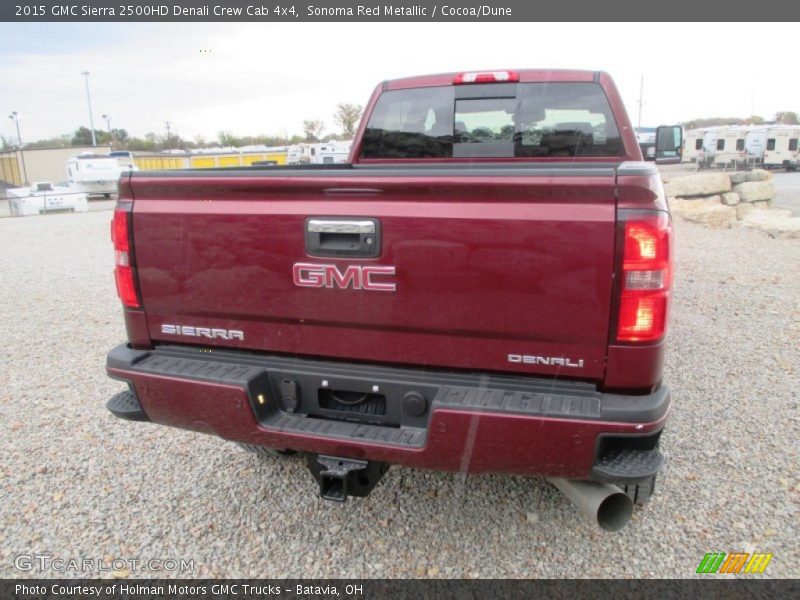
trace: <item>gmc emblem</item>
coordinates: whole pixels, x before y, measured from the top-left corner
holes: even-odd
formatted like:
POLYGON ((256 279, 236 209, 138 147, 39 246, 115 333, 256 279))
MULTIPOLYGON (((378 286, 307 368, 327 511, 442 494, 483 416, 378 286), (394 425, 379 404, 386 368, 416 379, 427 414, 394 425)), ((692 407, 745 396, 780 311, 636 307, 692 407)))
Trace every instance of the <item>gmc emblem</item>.
POLYGON ((396 283, 393 281, 379 280, 396 274, 395 266, 370 266, 350 265, 342 273, 336 265, 328 264, 296 263, 293 267, 293 278, 294 284, 300 287, 348 289, 347 288, 375 291, 396 292, 396 283))

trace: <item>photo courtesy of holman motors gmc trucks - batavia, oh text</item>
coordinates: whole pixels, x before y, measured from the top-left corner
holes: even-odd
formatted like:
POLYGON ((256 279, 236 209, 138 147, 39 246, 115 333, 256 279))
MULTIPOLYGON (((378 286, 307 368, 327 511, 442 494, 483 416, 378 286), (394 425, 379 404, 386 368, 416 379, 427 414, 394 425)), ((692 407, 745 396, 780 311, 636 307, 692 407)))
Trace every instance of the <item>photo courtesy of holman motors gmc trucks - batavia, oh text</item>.
MULTIPOLYGON (((116 262, 115 273, 128 339, 107 354, 107 375, 128 384, 106 404, 115 416, 214 434, 260 454, 303 456, 324 498, 341 501, 369 493, 391 465, 467 473, 507 473, 546 477, 604 529, 617 531, 629 520, 634 504, 647 502, 664 461, 658 445, 670 410, 670 392, 662 377, 673 268, 672 227, 662 183, 653 163, 645 163, 614 81, 604 72, 553 70, 502 70, 428 75, 383 82, 373 91, 346 164, 123 172, 111 229, 116 262)), ((656 132, 656 162, 680 161, 682 128, 667 125, 656 132)))

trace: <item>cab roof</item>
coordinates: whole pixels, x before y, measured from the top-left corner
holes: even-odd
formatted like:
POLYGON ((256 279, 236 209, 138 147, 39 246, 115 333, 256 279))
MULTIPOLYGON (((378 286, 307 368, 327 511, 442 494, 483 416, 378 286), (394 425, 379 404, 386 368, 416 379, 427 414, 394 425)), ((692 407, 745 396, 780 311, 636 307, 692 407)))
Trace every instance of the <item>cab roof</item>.
MULTIPOLYGON (((558 69, 486 69, 482 70, 443 73, 409 77, 386 81, 383 90, 394 90, 425 87, 455 85, 457 78, 469 74, 514 73, 518 75, 517 81, 521 83, 562 82, 599 82, 602 73, 598 71, 558 69)), ((476 82, 469 85, 480 85, 482 82, 476 82)))

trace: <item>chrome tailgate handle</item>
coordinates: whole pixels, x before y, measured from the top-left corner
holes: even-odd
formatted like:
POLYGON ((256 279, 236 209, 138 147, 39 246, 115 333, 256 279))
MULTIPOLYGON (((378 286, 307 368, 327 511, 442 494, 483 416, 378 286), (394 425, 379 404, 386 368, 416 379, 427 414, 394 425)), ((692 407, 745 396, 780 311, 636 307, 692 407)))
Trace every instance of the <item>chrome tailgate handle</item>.
POLYGON ((376 223, 372 220, 343 220, 321 219, 309 219, 307 222, 307 231, 311 233, 355 234, 376 234, 376 223))
POLYGON ((305 220, 305 248, 308 255, 319 257, 346 258, 374 258, 380 256, 381 246, 381 229, 379 220, 372 218, 312 217, 305 220))

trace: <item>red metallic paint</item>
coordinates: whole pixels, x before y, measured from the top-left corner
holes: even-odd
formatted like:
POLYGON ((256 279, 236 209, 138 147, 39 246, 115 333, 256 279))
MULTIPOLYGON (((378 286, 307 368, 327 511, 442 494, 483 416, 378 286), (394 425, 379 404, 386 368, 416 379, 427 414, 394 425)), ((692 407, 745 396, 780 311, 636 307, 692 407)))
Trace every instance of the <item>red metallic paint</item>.
POLYGON ((258 423, 243 389, 237 387, 149 375, 109 368, 109 375, 133 382, 138 397, 149 418, 156 423, 217 435, 226 439, 277 448, 290 448, 301 451, 377 461, 435 470, 470 473, 497 472, 588 479, 595 455, 597 437, 602 434, 644 434, 657 432, 663 427, 666 417, 651 423, 637 424, 522 416, 487 412, 483 413, 438 409, 432 415, 426 445, 417 449, 283 432, 265 428, 258 423))
MULTIPOLYGON (((617 208, 666 209, 659 180, 651 176, 591 177, 504 177, 355 176, 342 169, 321 177, 251 176, 226 177, 203 171, 192 178, 138 175, 121 181, 121 199, 133 200, 134 251, 144 311, 124 310, 129 342, 136 348, 164 342, 198 343, 161 334, 161 323, 190 323, 212 328, 244 330, 246 340, 214 340, 215 345, 256 351, 327 357, 356 361, 523 373, 589 379, 606 388, 641 393, 660 382, 665 343, 610 345, 617 208), (381 219, 383 248, 379 259, 319 260, 305 254, 303 242, 304 219, 309 216, 365 216, 381 219), (298 288, 293 283, 291 266, 297 262, 334 264, 342 273, 351 265, 396 266, 397 293, 377 294, 354 289, 298 288), (507 362, 508 353, 562 357, 585 362, 581 369, 507 362)), ((260 426, 241 388, 108 368, 109 375, 131 381, 146 413, 156 423, 211 433, 236 441, 448 471, 499 472, 587 479, 599 434, 645 434, 661 431, 667 416, 649 424, 615 423, 435 409, 424 448, 416 449, 278 432, 260 426)), ((625 156, 566 159, 513 159, 517 163, 572 162, 576 165, 643 160, 618 90, 608 74, 585 71, 519 70, 520 81, 597 81, 606 92, 624 142, 625 156)), ((351 163, 412 165, 432 160, 359 160, 360 141, 370 113, 383 90, 453 84, 453 73, 389 81, 374 90, 352 147, 351 163)), ((473 164, 506 162, 510 159, 470 159, 473 164)))
POLYGON ((126 309, 123 311, 128 342, 135 348, 147 348, 151 346, 151 341, 147 324, 147 319, 145 313, 140 310, 126 309))
POLYGON ((663 369, 666 350, 666 342, 662 340, 656 344, 638 345, 611 345, 608 349, 606 374, 603 383, 605 388, 617 390, 633 390, 642 391, 649 390, 660 383, 663 369))
POLYGON ((137 178, 133 181, 135 246, 139 283, 152 339, 175 341, 160 334, 161 323, 190 324, 245 331, 245 341, 218 341, 220 345, 262 351, 406 364, 558 375, 588 379, 602 379, 610 316, 615 230, 614 177, 594 177, 356 177, 316 178, 244 177, 221 178, 200 174, 191 178, 137 178), (304 222, 308 216, 366 216, 381 220, 382 248, 379 259, 314 259, 304 251, 304 222), (292 281, 293 266, 297 261, 337 265, 342 273, 351 265, 395 266, 396 293, 377 294, 362 290, 296 287, 292 281), (507 354, 528 354, 584 360, 583 369, 508 363, 507 354), (348 193, 324 195, 332 187, 348 189, 348 193), (373 190, 369 195, 358 195, 358 189, 373 190))

